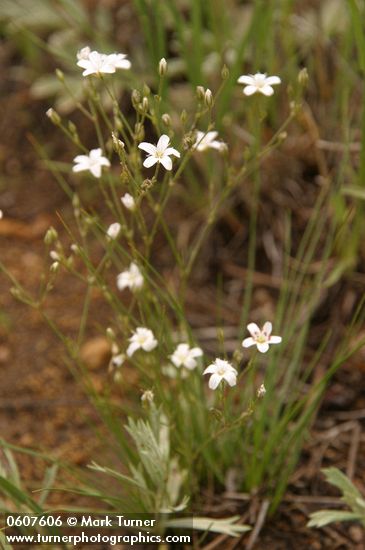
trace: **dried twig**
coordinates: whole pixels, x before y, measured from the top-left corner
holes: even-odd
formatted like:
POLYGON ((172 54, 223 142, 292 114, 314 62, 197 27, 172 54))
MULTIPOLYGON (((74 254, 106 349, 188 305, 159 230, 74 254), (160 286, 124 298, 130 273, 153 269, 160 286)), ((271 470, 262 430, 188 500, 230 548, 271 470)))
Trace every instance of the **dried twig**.
POLYGON ((252 550, 253 547, 256 541, 263 526, 267 513, 269 506, 269 500, 266 499, 262 502, 253 531, 252 531, 246 546, 246 550, 252 550))

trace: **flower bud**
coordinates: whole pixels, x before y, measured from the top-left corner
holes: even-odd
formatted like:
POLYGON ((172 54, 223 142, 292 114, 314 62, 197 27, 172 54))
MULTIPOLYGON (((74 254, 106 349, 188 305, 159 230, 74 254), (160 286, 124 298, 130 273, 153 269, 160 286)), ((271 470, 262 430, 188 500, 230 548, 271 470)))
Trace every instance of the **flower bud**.
POLYGON ((45 237, 44 236, 44 241, 46 245, 50 245, 58 239, 58 234, 56 230, 51 226, 47 231, 45 237))
POLYGON ((77 194, 74 194, 72 200, 72 204, 74 208, 78 208, 80 207, 80 203, 79 198, 77 194))
POLYGON ((205 90, 203 86, 197 86, 196 90, 197 96, 199 100, 204 100, 205 96, 205 90))
POLYGON ((132 91, 131 98, 132 104, 135 109, 139 104, 141 101, 141 95, 139 91, 135 89, 132 91))
POLYGON ((307 84, 309 80, 309 76, 308 73, 307 68, 304 67, 299 71, 297 79, 298 79, 298 83, 303 87, 305 87, 307 84))
POLYGON ((114 381, 117 383, 121 383, 123 379, 123 376, 121 371, 119 370, 117 370, 114 375, 114 381))
POLYGON ((112 356, 116 356, 117 355, 120 353, 120 349, 118 345, 114 340, 111 347, 112 356))
POLYGON ((164 113, 161 118, 162 118, 163 123, 168 127, 172 126, 171 125, 171 118, 169 114, 168 113, 164 113))
POLYGON ((53 124, 58 125, 61 123, 61 118, 57 112, 52 108, 49 108, 46 112, 46 116, 51 120, 53 124))
POLYGON ((159 63, 159 69, 158 67, 159 73, 159 75, 162 76, 166 75, 167 71, 167 62, 165 58, 162 58, 159 63))
POLYGON ((60 69, 56 69, 55 73, 57 78, 62 82, 64 82, 64 74, 60 69))
POLYGON ((134 198, 129 193, 125 193, 124 196, 121 197, 121 202, 123 203, 124 207, 131 211, 135 210, 136 206, 134 198))
POLYGON ((142 111, 146 112, 148 111, 149 103, 147 97, 143 97, 141 105, 142 109, 142 111))
POLYGON ((106 331, 106 335, 110 340, 114 341, 116 336, 114 331, 111 327, 107 327, 106 331))
POLYGON ((221 72, 221 76, 223 80, 226 80, 229 76, 229 71, 228 67, 224 64, 221 72))
POLYGON ((120 154, 124 152, 125 146, 124 142, 119 139, 113 132, 112 135, 113 146, 116 153, 120 154))
POLYGON ((118 237, 121 231, 121 224, 117 222, 115 222, 108 227, 107 232, 107 238, 114 240, 118 237))
POLYGON ((51 250, 49 256, 50 254, 50 258, 55 261, 59 261, 60 260, 60 256, 59 253, 54 250, 51 250))
POLYGON ((183 124, 185 124, 187 120, 187 113, 185 109, 181 112, 180 119, 183 124))
POLYGON ((75 243, 74 243, 70 245, 70 249, 72 252, 73 253, 77 255, 80 253, 80 249, 78 245, 75 243))
POLYGON ((141 398, 142 403, 147 405, 148 404, 152 404, 154 400, 154 394, 152 390, 145 390, 142 395, 141 398))
POLYGON ((207 89, 205 92, 204 99, 205 103, 208 108, 210 108, 212 107, 214 102, 212 93, 210 89, 207 89))
POLYGON ((143 89, 142 92, 143 96, 147 96, 148 97, 150 95, 151 91, 148 85, 144 83, 143 85, 143 89))
POLYGON ((11 287, 10 290, 11 295, 15 298, 17 299, 21 299, 21 294, 20 290, 16 287, 11 287))
POLYGON ((80 215, 80 203, 79 198, 77 194, 74 194, 72 199, 72 203, 75 217, 78 218, 80 215))

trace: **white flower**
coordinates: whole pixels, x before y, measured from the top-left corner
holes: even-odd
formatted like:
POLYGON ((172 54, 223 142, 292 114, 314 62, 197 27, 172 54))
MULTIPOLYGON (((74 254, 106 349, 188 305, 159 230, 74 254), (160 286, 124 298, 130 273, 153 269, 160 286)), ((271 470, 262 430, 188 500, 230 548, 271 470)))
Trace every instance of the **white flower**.
POLYGON ((118 222, 114 222, 116 223, 111 224, 108 229, 107 232, 107 236, 111 239, 116 239, 118 236, 121 230, 121 224, 118 223, 118 222))
POLYGON ((55 261, 59 261, 60 260, 60 256, 59 253, 54 250, 51 250, 49 254, 51 259, 55 261))
POLYGON ((236 385, 237 379, 237 370, 227 361, 218 358, 204 370, 203 374, 211 374, 209 381, 209 389, 215 390, 223 379, 231 386, 236 385))
POLYGON ((142 403, 153 403, 154 399, 154 394, 152 390, 145 390, 142 395, 141 398, 142 403))
POLYGON ((188 344, 184 343, 179 344, 174 352, 170 357, 174 365, 178 368, 182 366, 188 368, 186 369, 193 370, 197 365, 196 358, 202 356, 203 354, 202 350, 198 347, 190 348, 188 344))
POLYGON ((167 171, 172 169, 172 161, 169 155, 173 155, 180 158, 180 154, 175 148, 169 147, 170 143, 170 138, 165 134, 160 137, 156 146, 150 143, 142 142, 137 147, 149 154, 142 165, 148 168, 151 167, 157 163, 161 163, 167 171))
POLYGON ((258 350, 263 353, 267 352, 270 344, 279 344, 283 339, 279 336, 271 336, 272 326, 271 322, 265 322, 262 330, 254 323, 250 323, 247 327, 248 331, 250 332, 251 336, 243 340, 242 345, 245 349, 256 344, 258 350))
POLYGON ((99 148, 90 151, 89 155, 79 155, 74 158, 73 161, 75 164, 72 171, 77 172, 89 170, 95 178, 100 178, 102 170, 102 166, 110 167, 110 163, 108 159, 102 155, 102 150, 99 148))
POLYGON ((132 262, 127 270, 120 273, 117 277, 117 286, 120 291, 124 290, 125 288, 129 288, 131 291, 140 289, 143 285, 144 281, 142 274, 138 266, 133 262, 132 262))
POLYGON ((264 397, 266 393, 266 389, 264 385, 265 384, 261 384, 258 390, 257 391, 257 397, 260 398, 264 397))
POLYGON ((227 147, 225 143, 220 141, 217 141, 216 138, 218 136, 218 132, 212 131, 206 133, 201 131, 197 131, 195 145, 194 143, 193 148, 200 152, 202 152, 210 148, 215 149, 219 151, 224 151, 227 147))
POLYGON ((113 356, 111 360, 111 365, 117 368, 120 368, 123 364, 124 363, 126 358, 125 354, 121 353, 118 354, 113 356))
POLYGON ((238 78, 238 83, 245 85, 243 92, 247 97, 258 92, 266 96, 271 96, 274 92, 273 85, 281 84, 281 79, 277 76, 267 76, 266 73, 257 73, 254 75, 243 75, 238 78))
POLYGON ((94 74, 99 75, 102 73, 115 73, 116 69, 115 64, 111 58, 110 60, 108 55, 102 54, 96 51, 90 51, 88 54, 86 48, 84 48, 77 54, 78 60, 77 65, 84 69, 83 76, 88 76, 94 74))
POLYGON ((86 46, 77 52, 77 59, 80 60, 84 59, 88 59, 91 52, 91 50, 89 46, 86 46))
POLYGON ((125 193, 123 197, 121 197, 121 201, 125 207, 126 208, 129 210, 133 211, 135 208, 135 201, 133 197, 128 193, 125 193))
POLYGON ((108 54, 102 54, 96 51, 90 51, 90 47, 86 47, 77 52, 77 65, 84 69, 83 76, 88 76, 94 74, 99 75, 102 73, 115 73, 117 69, 129 69, 131 65, 130 61, 126 59, 126 54, 115 53, 107 55, 108 54))
POLYGON ((130 344, 127 349, 127 354, 130 358, 139 348, 147 352, 152 351, 158 344, 151 330, 144 327, 138 327, 129 339, 130 344))

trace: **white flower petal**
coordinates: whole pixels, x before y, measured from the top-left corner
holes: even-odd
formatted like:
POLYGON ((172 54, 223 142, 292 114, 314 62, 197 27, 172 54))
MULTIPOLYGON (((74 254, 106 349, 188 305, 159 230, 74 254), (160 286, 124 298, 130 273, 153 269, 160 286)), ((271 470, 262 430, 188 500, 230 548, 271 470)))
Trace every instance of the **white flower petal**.
POLYGON ((265 353, 267 352, 269 348, 269 344, 266 342, 262 343, 257 343, 257 348, 261 353, 265 353))
POLYGON ((165 156, 160 159, 160 163, 164 166, 165 169, 169 171, 172 170, 172 161, 170 157, 166 156, 165 156))
POLYGON ((180 152, 175 149, 171 147, 168 147, 165 152, 165 155, 173 155, 179 158, 181 157, 180 152))
POLYGON ((88 69, 90 66, 90 61, 87 59, 81 59, 77 62, 77 66, 78 66, 84 69, 88 69))
POLYGON ((121 291, 125 289, 128 285, 129 283, 125 276, 125 273, 122 273, 117 276, 117 288, 121 291))
POLYGON ((187 369, 192 370, 195 368, 196 368, 197 364, 196 360, 192 357, 187 357, 184 362, 183 364, 187 369))
POLYGON ((238 78, 237 82, 240 84, 250 85, 254 85, 255 81, 254 77, 249 75, 242 75, 238 78))
POLYGON ((97 178, 100 178, 102 169, 100 164, 95 164, 97 165, 91 165, 89 169, 92 174, 93 175, 97 178))
POLYGON ((243 89, 243 93, 247 96, 251 96, 252 95, 258 91, 257 87, 253 85, 248 85, 243 89))
POLYGON ((89 155, 90 159, 97 160, 102 156, 102 150, 101 148, 91 149, 89 155))
POLYGON ((84 162, 88 163, 89 161, 89 156, 87 155, 77 155, 73 160, 73 162, 80 163, 84 163, 84 162))
POLYGON ((89 167, 82 163, 78 163, 80 164, 77 164, 72 167, 72 171, 75 172, 79 172, 84 171, 89 169, 89 167))
POLYGON ((278 336, 270 336, 269 341, 270 344, 278 344, 282 342, 282 337, 278 336))
POLYGON ((273 85, 277 85, 281 83, 281 79, 277 76, 270 76, 266 78, 265 83, 266 84, 271 86, 273 85))
POLYGON ((251 324, 247 325, 247 329, 253 337, 258 337, 256 336, 260 335, 261 331, 256 323, 249 323, 251 324))
POLYGON ((265 85, 257 90, 259 91, 259 92, 266 96, 270 96, 274 94, 274 89, 269 85, 265 85))
POLYGON ((146 152, 150 155, 154 155, 156 152, 156 146, 150 143, 146 142, 143 142, 138 145, 138 148, 146 152))
POLYGON ((158 159, 157 158, 153 156, 148 156, 143 163, 143 166, 147 168, 149 168, 156 164, 158 161, 158 159))
POLYGON ((237 377, 236 373, 232 370, 233 371, 228 371, 224 376, 224 378, 231 387, 237 384, 237 377))
POLYGON ((90 66, 84 70, 82 74, 84 76, 88 76, 92 74, 95 74, 96 71, 90 66))
POLYGON ((217 368, 215 364, 211 364, 204 370, 203 375, 211 373, 215 373, 217 369, 217 368))
POLYGON ((212 141, 211 143, 210 141, 209 147, 217 150, 220 151, 224 150, 226 148, 226 144, 224 142, 216 141, 212 141))
POLYGON ((204 139, 208 141, 209 143, 213 141, 218 136, 218 132, 216 131, 208 131, 204 139))
POLYGON ((175 367, 179 368, 181 366, 181 362, 179 358, 174 354, 170 356, 170 358, 175 367))
POLYGON ((96 65, 100 63, 100 60, 101 62, 103 58, 103 54, 101 54, 98 52, 94 50, 89 53, 88 59, 93 63, 96 65))
POLYGON ((246 348, 250 347, 256 344, 255 340, 252 337, 248 337, 242 341, 242 345, 245 349, 246 348))
POLYGON ((155 349, 158 344, 157 340, 153 339, 152 340, 145 342, 142 346, 142 348, 143 350, 148 352, 153 350, 154 349, 155 349))
POLYGON ((192 357, 199 357, 203 355, 203 352, 201 348, 197 347, 193 348, 190 351, 192 357))
POLYGON ((169 146, 170 140, 169 136, 162 134, 157 143, 157 147, 158 151, 164 152, 167 148, 169 146))
POLYGON ((223 378, 219 375, 215 373, 210 377, 208 385, 210 389, 215 390, 218 386, 222 379, 223 378))
POLYGON ((128 347, 126 352, 128 357, 131 357, 139 348, 140 347, 138 343, 136 342, 132 342, 128 347))
POLYGON ((272 323, 268 321, 264 324, 262 331, 266 336, 270 336, 270 335, 272 331, 272 323))

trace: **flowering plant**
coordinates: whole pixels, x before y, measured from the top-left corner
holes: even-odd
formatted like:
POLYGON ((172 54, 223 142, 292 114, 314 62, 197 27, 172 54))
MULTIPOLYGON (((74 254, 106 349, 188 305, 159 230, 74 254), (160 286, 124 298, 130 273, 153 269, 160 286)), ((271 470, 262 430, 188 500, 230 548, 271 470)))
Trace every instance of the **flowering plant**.
MULTIPOLYGON (((321 228, 321 210, 304 235, 296 261, 288 262, 285 283, 278 293, 270 317, 283 336, 272 335, 272 321, 266 321, 261 330, 257 324, 268 317, 252 309, 258 212, 260 203, 261 165, 286 140, 286 130, 300 112, 303 77, 291 85, 297 88, 288 116, 264 143, 262 128, 280 78, 260 73, 238 77, 245 96, 256 95, 260 116, 247 116, 241 123, 247 125, 249 138, 243 150, 236 148, 228 127, 215 122, 216 108, 230 72, 222 69, 222 82, 216 92, 198 85, 191 112, 176 113, 167 109, 166 86, 169 62, 162 58, 156 68, 158 81, 153 91, 144 83, 132 91, 130 100, 134 115, 124 112, 113 90, 112 78, 121 78, 132 66, 124 54, 102 54, 86 46, 77 53, 76 66, 82 68, 87 101, 78 107, 92 131, 96 148, 90 150, 82 140, 74 123, 65 121, 53 108, 46 112, 51 121, 68 136, 76 150, 66 178, 50 165, 72 202, 75 224, 67 227, 72 242, 67 250, 54 227, 48 230, 45 241, 50 250, 51 263, 45 292, 36 302, 14 281, 13 295, 40 310, 61 272, 79 278, 87 289, 83 319, 76 340, 72 344, 43 309, 42 314, 64 342, 69 355, 83 377, 86 370, 80 351, 85 335, 91 296, 99 296, 108 307, 109 321, 103 328, 110 356, 109 369, 104 369, 110 395, 126 392, 134 407, 115 406, 115 400, 102 397, 87 379, 89 393, 115 439, 121 464, 120 470, 92 462, 90 468, 102 478, 109 475, 120 484, 106 500, 111 506, 123 506, 126 511, 173 512, 193 508, 202 487, 212 483, 228 489, 230 472, 239 473, 235 488, 266 491, 274 510, 280 500, 301 447, 306 429, 323 393, 329 374, 313 384, 307 393, 305 383, 320 360, 321 353, 308 364, 303 359, 304 344, 318 297, 317 290, 327 285, 326 260, 315 278, 305 277, 318 245, 316 228, 321 228), (226 327, 213 326, 214 340, 205 337, 208 327, 192 321, 194 308, 189 302, 189 285, 194 285, 194 268, 205 266, 204 247, 228 206, 241 203, 243 190, 249 197, 248 280, 236 303, 233 341, 226 336, 226 327), (103 207, 93 208, 84 197, 84 190, 94 190, 103 207), (98 257, 91 252, 95 240, 102 251, 98 257), (100 98, 103 92, 110 98, 110 110, 100 98), (188 232, 183 229, 187 217, 193 222, 188 232), (246 325, 251 336, 243 338, 246 325)), ((327 371, 333 373, 350 350, 346 345, 327 371)), ((210 303, 214 315, 218 319, 219 305, 210 303)), ((250 100, 239 94, 248 111, 250 100)))

